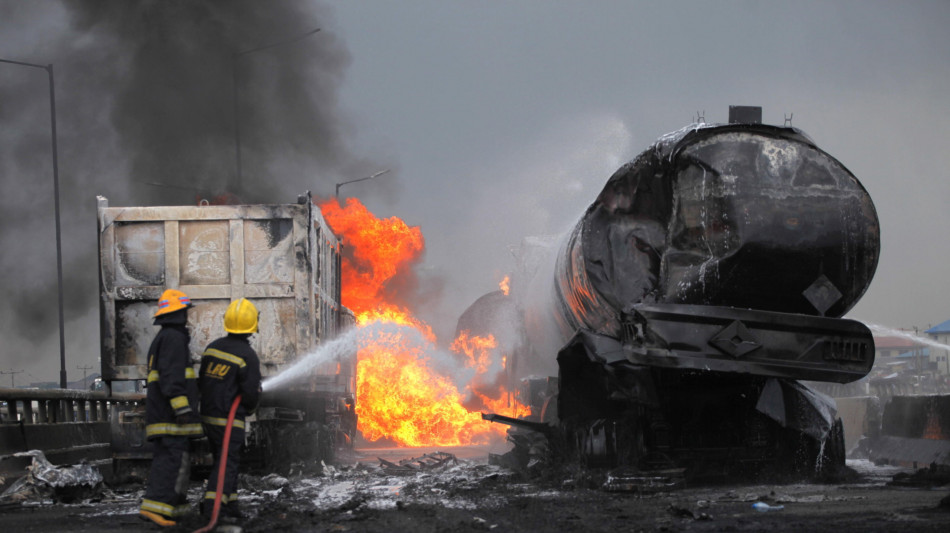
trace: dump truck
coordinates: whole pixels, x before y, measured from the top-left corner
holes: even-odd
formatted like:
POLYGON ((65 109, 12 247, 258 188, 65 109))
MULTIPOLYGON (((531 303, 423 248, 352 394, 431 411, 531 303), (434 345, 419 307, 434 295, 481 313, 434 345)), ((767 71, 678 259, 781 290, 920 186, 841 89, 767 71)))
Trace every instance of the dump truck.
POLYGON ((524 420, 486 413, 485 419, 512 424, 510 435, 522 460, 538 449, 594 466, 624 467, 635 476, 657 470, 682 472, 684 478, 785 471, 825 474, 845 464, 843 433, 833 400, 801 383, 805 380, 845 383, 865 377, 874 361, 872 332, 861 322, 841 318, 865 292, 876 269, 880 248, 878 218, 869 194, 851 172, 797 128, 731 121, 727 124, 695 124, 663 136, 607 180, 607 185, 570 231, 552 245, 528 247, 548 252, 529 260, 510 288, 516 304, 495 297, 480 302, 505 302, 496 310, 467 311, 467 317, 520 314, 521 340, 509 355, 515 379, 525 380, 532 415, 524 420), (545 435, 547 447, 538 447, 536 435, 545 435))
MULTIPOLYGON (((259 309, 259 331, 249 339, 260 357, 263 378, 274 376, 352 324, 354 316, 340 304, 341 242, 333 233, 307 193, 292 204, 110 207, 106 198, 98 197, 98 219, 100 286, 101 380, 107 392, 141 390, 147 375, 147 350, 157 330, 152 321, 157 299, 166 288, 177 288, 189 295, 194 306, 188 313, 191 354, 196 364, 209 341, 224 335, 223 316, 230 301, 245 296, 259 309)), ((356 431, 355 408, 356 355, 319 364, 301 383, 265 394, 248 432, 248 459, 257 463, 286 465, 295 460, 330 459, 335 448, 351 444, 356 431)), ((151 456, 144 432, 144 405, 131 402, 112 415, 112 449, 118 472, 123 466, 151 456)))

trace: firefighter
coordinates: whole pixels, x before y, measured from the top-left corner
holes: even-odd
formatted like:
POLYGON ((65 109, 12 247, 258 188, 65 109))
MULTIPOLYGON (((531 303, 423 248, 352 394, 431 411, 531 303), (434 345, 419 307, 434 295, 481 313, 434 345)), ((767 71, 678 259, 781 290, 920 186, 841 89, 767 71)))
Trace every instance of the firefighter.
POLYGON ((226 463, 221 502, 222 516, 238 518, 237 486, 241 447, 244 443, 245 429, 245 415, 255 412, 261 392, 261 378, 259 357, 249 342, 249 336, 258 331, 258 310, 249 300, 242 298, 230 303, 224 315, 224 328, 228 335, 211 342, 202 356, 199 378, 199 386, 201 394, 201 419, 210 442, 214 460, 202 506, 202 514, 210 516, 213 510, 219 466, 223 459, 226 463), (227 457, 221 458, 221 448, 230 408, 238 394, 242 395, 232 426, 227 457))
POLYGON ((186 498, 190 470, 190 439, 202 437, 202 427, 198 412, 198 389, 189 351, 189 333, 187 329, 187 310, 192 306, 186 293, 170 288, 161 295, 153 323, 161 327, 148 349, 146 412, 146 435, 153 448, 153 457, 146 491, 140 507, 140 515, 162 526, 175 526, 177 518, 189 511, 186 498))

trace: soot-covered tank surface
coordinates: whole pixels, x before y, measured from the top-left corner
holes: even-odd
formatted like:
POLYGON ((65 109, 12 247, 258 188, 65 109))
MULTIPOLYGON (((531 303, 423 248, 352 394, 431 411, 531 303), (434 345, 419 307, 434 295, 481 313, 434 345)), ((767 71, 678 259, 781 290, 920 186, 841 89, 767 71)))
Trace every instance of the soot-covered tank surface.
POLYGON ((572 231, 557 263, 556 284, 562 330, 568 336, 581 327, 620 337, 620 312, 625 305, 640 302, 703 304, 822 316, 842 316, 864 293, 874 273, 879 255, 878 219, 870 196, 850 171, 796 129, 763 125, 742 124, 713 126, 697 125, 669 134, 617 171, 572 231))

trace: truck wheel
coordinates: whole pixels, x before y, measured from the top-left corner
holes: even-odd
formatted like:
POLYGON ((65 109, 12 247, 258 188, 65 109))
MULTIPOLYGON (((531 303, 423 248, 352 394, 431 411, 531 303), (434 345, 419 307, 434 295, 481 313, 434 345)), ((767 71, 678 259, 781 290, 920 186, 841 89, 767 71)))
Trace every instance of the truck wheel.
POLYGON ((846 451, 845 448, 843 424, 842 420, 838 417, 835 421, 822 447, 820 444, 820 452, 817 456, 817 462, 815 470, 816 474, 821 478, 838 475, 845 466, 846 451))

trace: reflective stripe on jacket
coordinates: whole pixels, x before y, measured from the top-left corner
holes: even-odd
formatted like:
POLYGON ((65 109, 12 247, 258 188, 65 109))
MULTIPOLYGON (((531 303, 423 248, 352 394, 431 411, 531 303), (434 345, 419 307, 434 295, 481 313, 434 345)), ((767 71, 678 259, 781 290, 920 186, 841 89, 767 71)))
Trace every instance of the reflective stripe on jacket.
MULTIPOLYGON (((219 417, 201 416, 202 423, 217 426, 223 427, 227 425, 227 418, 219 417)), ((245 423, 243 420, 235 419, 233 423, 233 428, 245 429, 245 423)))
POLYGON ((203 433, 201 423, 180 424, 176 423, 176 416, 190 412, 198 412, 198 388, 195 370, 192 366, 189 348, 189 336, 183 321, 184 313, 178 318, 175 313, 157 318, 155 323, 162 326, 149 347, 146 404, 146 436, 150 439, 166 436, 179 436, 200 437, 203 433))
POLYGON ((248 341, 248 335, 229 334, 210 343, 202 356, 198 380, 201 396, 201 413, 203 421, 210 424, 224 426, 234 399, 238 394, 242 394, 242 401, 236 412, 234 428, 241 428, 246 414, 256 409, 260 393, 261 378, 259 357, 248 341))

